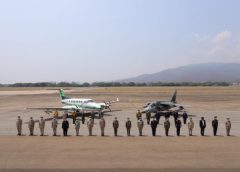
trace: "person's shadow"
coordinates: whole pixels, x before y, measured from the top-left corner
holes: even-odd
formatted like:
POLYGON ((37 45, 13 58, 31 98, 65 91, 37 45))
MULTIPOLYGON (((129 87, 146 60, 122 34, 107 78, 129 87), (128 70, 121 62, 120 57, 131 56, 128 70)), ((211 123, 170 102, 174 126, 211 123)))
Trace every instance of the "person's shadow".
POLYGON ((217 135, 214 137, 224 137, 224 135, 217 135))
POLYGON ((105 138, 103 137, 107 138, 111 136, 107 135, 101 136, 101 135, 98 137, 102 137, 105 138))
POLYGON ((169 136, 164 136, 167 137, 176 137, 173 135, 167 135, 169 136))

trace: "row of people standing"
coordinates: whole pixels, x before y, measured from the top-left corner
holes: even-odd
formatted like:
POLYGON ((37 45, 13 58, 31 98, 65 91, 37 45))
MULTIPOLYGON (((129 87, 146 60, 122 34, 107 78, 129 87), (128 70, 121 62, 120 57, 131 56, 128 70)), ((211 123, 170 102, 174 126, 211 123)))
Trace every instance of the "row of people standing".
MULTIPOLYGON (((150 123, 150 124, 152 131, 152 135, 155 136, 156 136, 156 134, 157 128, 159 124, 156 118, 154 118, 150 123)), ((206 122, 203 116, 199 122, 200 132, 203 137, 204 135, 204 134, 206 126, 206 122)), ((139 136, 142 136, 143 132, 144 124, 144 120, 143 122, 142 118, 139 118, 137 122, 137 126, 139 131, 139 136)), ((171 124, 170 123, 169 118, 165 118, 164 124, 165 134, 167 137, 169 134, 169 132, 171 124)), ((178 118, 175 122, 176 131, 176 135, 179 136, 180 136, 180 132, 182 127, 182 123, 180 119, 178 118)), ((215 136, 217 135, 218 125, 218 121, 216 116, 215 116, 213 122, 212 120, 213 135, 215 136)), ((132 123, 130 119, 131 118, 127 118, 125 125, 127 133, 127 136, 130 136, 130 132, 132 127, 132 123)), ((119 122, 116 116, 114 120, 113 119, 113 123, 114 135, 117 136, 118 134, 119 122)), ((190 136, 192 136, 193 131, 194 127, 194 123, 192 118, 190 118, 187 124, 188 124, 189 137, 190 136)), ((230 136, 231 124, 231 122, 229 118, 227 118, 227 120, 225 123, 226 131, 226 135, 229 136, 230 136)), ((106 123, 105 124, 105 119, 102 117, 99 122, 99 124, 101 131, 101 135, 104 136, 104 131, 106 123)), ((94 125, 93 122, 92 118, 89 118, 87 125, 90 131, 89 130, 89 135, 92 135, 92 129, 94 125)))
MULTIPOLYGON (((35 122, 31 116, 29 122, 28 120, 29 135, 32 136, 34 135, 35 122)), ((66 136, 68 135, 69 123, 67 119, 63 119, 62 123, 63 135, 66 136)), ((45 121, 42 116, 38 122, 40 131, 40 136, 44 136, 45 125, 45 121)), ((51 122, 51 126, 53 131, 53 136, 56 136, 57 134, 58 121, 57 118, 53 118, 51 122)), ((17 131, 19 136, 22 135, 22 120, 20 116, 19 115, 16 123, 17 131)), ((78 121, 79 123, 79 129, 80 127, 80 121, 78 121)), ((76 123, 75 127, 77 127, 77 123, 76 123)))
MULTIPOLYGON (((34 134, 35 122, 31 116, 29 122, 28 120, 29 136, 33 136, 34 134)), ((67 119, 68 118, 64 118, 62 122, 63 135, 66 136, 68 135, 69 123, 67 119)), ((54 117, 51 122, 51 126, 53 131, 53 136, 57 136, 58 121, 57 118, 54 117)), ((92 136, 92 132, 94 125, 94 118, 90 117, 89 118, 87 121, 87 127, 89 132, 89 136, 92 136)), ((40 136, 44 136, 45 122, 45 121, 42 116, 38 122, 40 131, 40 136)), ((22 135, 22 120, 20 116, 19 115, 16 123, 17 131, 19 136, 22 135)), ((105 130, 106 123, 104 118, 103 117, 99 120, 99 124, 101 132, 101 136, 104 136, 105 134, 104 130, 105 130)), ((76 118, 74 121, 74 124, 76 132, 76 136, 79 136, 80 124, 81 126, 80 118, 76 118)), ((113 122, 114 134, 116 137, 118 134, 119 123, 116 117, 113 122)), ((130 119, 131 118, 128 118, 126 124, 127 131, 127 135, 130 136, 130 130, 132 126, 130 119)), ((143 126, 144 124, 142 119, 140 119, 138 123, 139 133, 140 136, 142 136, 142 132, 143 126)))
MULTIPOLYGON (((203 116, 202 118, 201 116, 201 120, 199 121, 200 131, 201 135, 203 136, 205 135, 206 121, 203 116)), ((212 121, 213 135, 215 136, 217 135, 218 127, 218 120, 216 115, 212 121)), ((231 123, 230 118, 226 118, 225 127, 226 131, 226 135, 229 136, 230 136, 230 131, 232 126, 231 123)))
MULTIPOLYGON (((158 128, 158 122, 156 118, 154 118, 150 123, 150 124, 152 131, 152 135, 156 137, 157 126, 158 128)), ((68 121, 65 117, 62 122, 63 135, 66 136, 68 135, 69 123, 68 121)), ((199 122, 200 132, 203 137, 205 133, 206 123, 204 117, 201 117, 201 119, 199 122)), ((51 126, 53 130, 53 136, 56 136, 57 134, 58 121, 57 118, 53 118, 51 122, 51 126)), ((31 117, 29 123, 28 121, 29 135, 33 137, 34 131, 35 121, 34 121, 32 117, 31 117)), ((89 136, 92 136, 92 132, 94 125, 94 120, 91 116, 87 121, 87 125, 89 132, 89 136)), ((144 121, 140 117, 137 122, 137 126, 139 131, 139 136, 142 136, 143 132, 144 125, 144 121)), ((39 123, 40 135, 43 136, 44 134, 45 125, 45 121, 42 116, 38 123, 39 123)), ((127 133, 127 137, 131 135, 130 130, 131 132, 132 124, 130 118, 127 118, 125 125, 127 133)), ((170 118, 165 118, 164 124, 165 134, 167 137, 169 134, 169 130, 171 125, 169 119, 170 118)), ((116 116, 112 124, 114 131, 114 135, 116 136, 118 135, 119 123, 119 122, 116 116)), ((99 121, 99 125, 101 132, 101 136, 104 136, 104 132, 106 124, 105 119, 102 117, 99 121)), ((180 119, 178 118, 175 122, 176 132, 177 136, 180 136, 181 126, 182 128, 182 123, 180 119)), ((218 125, 218 121, 216 116, 215 116, 213 122, 212 120, 213 134, 215 136, 217 135, 218 125)), ((225 124, 226 130, 226 136, 230 136, 231 125, 231 121, 228 117, 227 120, 225 124)), ((18 131, 18 135, 21 135, 22 131, 22 120, 19 115, 16 125, 18 131)), ((194 123, 191 117, 188 123, 187 122, 188 126, 189 136, 192 136, 192 134, 194 127, 194 123)), ((77 117, 74 123, 77 137, 79 135, 80 125, 80 119, 78 118, 77 117)))
MULTIPOLYGON (((205 134, 206 122, 204 118, 205 117, 201 117, 201 119, 199 122, 199 124, 201 136, 204 136, 205 134)), ((217 136, 218 124, 217 116, 216 115, 212 121, 213 135, 216 136, 217 136)), ((180 136, 180 132, 182 127, 182 123, 180 119, 178 118, 177 120, 173 120, 175 121, 176 133, 177 136, 180 136)), ((187 124, 188 126, 189 137, 193 135, 194 123, 192 118, 190 118, 187 124)), ((164 124, 165 134, 167 136, 168 136, 170 127, 170 123, 169 118, 165 118, 164 124)), ((230 118, 227 118, 227 119, 225 123, 226 135, 229 136, 230 136, 231 124, 230 118)), ((157 119, 155 119, 151 121, 152 135, 155 136, 156 134, 156 130, 158 123, 157 119)))
MULTIPOLYGON (((166 120, 165 120, 164 124, 165 128, 165 132, 168 133, 168 126, 170 126, 170 123, 168 119, 169 119, 171 115, 173 116, 175 124, 177 131, 177 135, 180 135, 180 130, 182 125, 180 119, 179 121, 179 116, 178 112, 164 112, 158 111, 155 113, 155 117, 158 124, 159 124, 160 118, 162 116, 164 116, 166 120)), ((200 133, 203 137, 204 135, 204 134, 206 126, 206 122, 204 118, 205 117, 201 117, 201 120, 199 121, 200 133)), ((212 120, 213 134, 215 136, 217 135, 218 125, 218 121, 216 116, 215 116, 213 122, 212 120)), ((226 135, 229 136, 230 136, 231 124, 231 122, 229 118, 227 118, 227 120, 225 123, 226 131, 226 135)), ((188 123, 188 125, 189 135, 191 136, 192 135, 192 131, 194 127, 194 124, 191 117, 188 123)), ((187 124, 188 115, 186 111, 184 111, 182 115, 184 125, 185 124, 187 124)), ((148 124, 150 124, 151 114, 150 112, 146 112, 147 125, 148 124)), ((139 109, 138 112, 136 114, 137 119, 141 118, 142 116, 142 114, 139 109)), ((155 124, 153 124, 153 130, 155 130, 155 124)), ((166 135, 168 135, 167 133, 166 135)), ((154 131, 153 132, 154 134, 154 131)))
MULTIPOLYGON (((155 118, 151 121, 150 125, 151 125, 152 132, 152 136, 156 136, 156 131, 159 124, 157 118, 155 118)), ((165 118, 164 124, 165 134, 167 136, 169 136, 169 132, 171 124, 170 123, 169 118, 165 118)), ((178 118, 175 122, 176 132, 177 136, 180 136, 180 130, 182 126, 181 120, 179 119, 178 118)))
MULTIPOLYGON (((112 125, 114 132, 114 136, 118 136, 119 122, 117 118, 118 117, 115 117, 112 123, 112 125)), ((99 125, 101 132, 101 136, 102 136, 106 135, 104 134, 106 123, 104 117, 101 117, 100 121, 99 119, 99 125)), ((131 118, 127 118, 127 120, 125 124, 126 129, 127 133, 127 136, 130 136, 131 134, 130 132, 132 127, 132 123, 130 119, 131 118)), ((92 130, 94 126, 94 123, 92 118, 90 117, 87 122, 87 126, 89 131, 89 136, 92 136, 92 130)), ((144 123, 142 119, 139 119, 137 123, 137 125, 139 132, 139 136, 142 136, 142 132, 144 125, 144 123)))

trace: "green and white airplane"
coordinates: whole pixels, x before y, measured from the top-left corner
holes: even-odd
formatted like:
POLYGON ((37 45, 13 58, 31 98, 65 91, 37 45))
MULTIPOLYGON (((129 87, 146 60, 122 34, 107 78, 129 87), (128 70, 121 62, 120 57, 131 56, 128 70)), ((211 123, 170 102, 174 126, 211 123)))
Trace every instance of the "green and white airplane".
POLYGON ((112 103, 115 103, 119 101, 118 97, 115 101, 111 101, 100 103, 95 102, 93 99, 83 98, 73 98, 67 97, 62 89, 59 90, 61 101, 61 103, 65 106, 61 107, 55 107, 37 108, 27 108, 30 109, 45 110, 46 113, 50 113, 53 111, 78 111, 76 110, 83 112, 95 112, 99 113, 99 114, 104 112, 104 110, 108 109, 111 111, 110 107, 112 103))

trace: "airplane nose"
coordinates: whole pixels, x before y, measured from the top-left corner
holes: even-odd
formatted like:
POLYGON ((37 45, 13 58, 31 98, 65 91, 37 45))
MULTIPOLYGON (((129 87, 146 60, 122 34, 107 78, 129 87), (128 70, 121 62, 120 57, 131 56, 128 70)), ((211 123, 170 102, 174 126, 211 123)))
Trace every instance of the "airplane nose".
POLYGON ((145 107, 143 111, 146 112, 150 110, 149 106, 148 108, 147 106, 146 109, 145 107))
POLYGON ((101 108, 101 105, 97 104, 96 103, 96 108, 99 109, 101 108))
POLYGON ((96 109, 101 109, 101 105, 97 104, 98 103, 93 103, 92 106, 96 109))

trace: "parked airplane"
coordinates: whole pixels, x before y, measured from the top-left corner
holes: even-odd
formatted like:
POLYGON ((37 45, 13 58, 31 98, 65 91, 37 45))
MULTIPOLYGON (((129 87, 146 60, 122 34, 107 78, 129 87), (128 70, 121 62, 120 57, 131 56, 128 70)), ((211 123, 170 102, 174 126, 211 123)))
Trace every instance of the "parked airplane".
POLYGON ((67 105, 65 108, 69 108, 74 110, 88 110, 92 111, 98 110, 96 111, 101 111, 105 109, 109 109, 111 111, 110 107, 112 103, 120 102, 119 101, 118 97, 115 101, 110 101, 101 103, 97 103, 91 99, 84 99, 74 98, 66 97, 64 92, 61 88, 60 91, 60 95, 62 104, 67 105))
POLYGON ((176 90, 173 95, 170 101, 158 101, 147 103, 146 107, 145 105, 144 108, 143 113, 149 112, 154 113, 155 113, 159 110, 160 111, 172 111, 170 110, 177 111, 181 111, 185 109, 185 107, 190 107, 187 105, 183 105, 177 104, 176 100, 177 94, 177 90, 176 90))
POLYGON ((119 101, 118 97, 115 101, 111 101, 100 103, 98 103, 91 99, 85 98, 73 98, 67 97, 62 89, 59 90, 61 101, 61 103, 65 106, 61 107, 55 107, 37 108, 29 108, 27 109, 32 109, 45 110, 46 113, 50 113, 54 111, 78 111, 76 110, 83 112, 89 111, 94 112, 103 113, 105 109, 109 109, 111 111, 110 107, 112 103, 115 103, 119 101))

